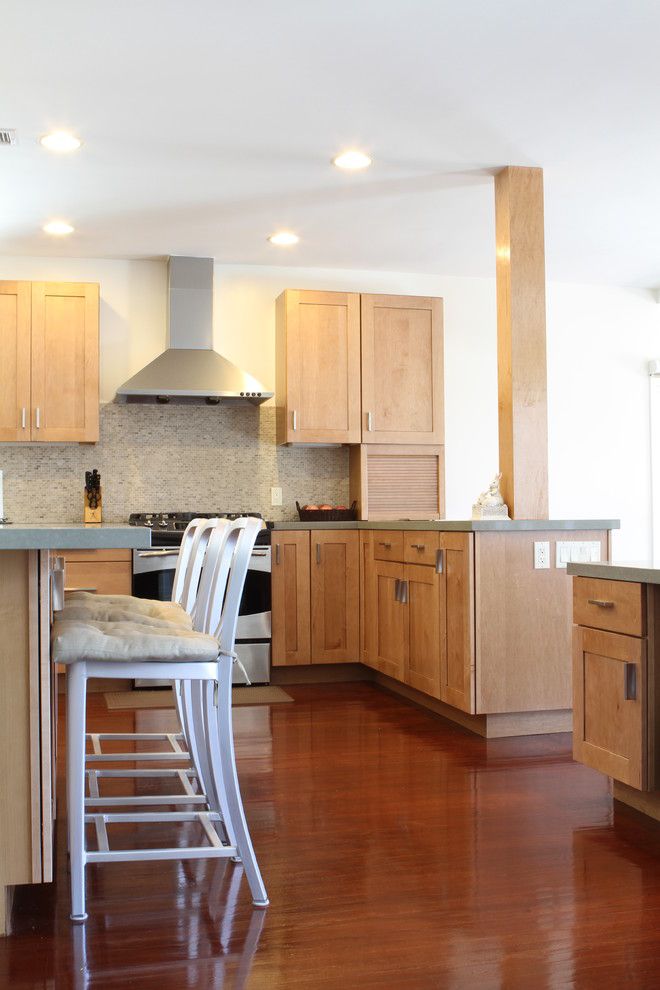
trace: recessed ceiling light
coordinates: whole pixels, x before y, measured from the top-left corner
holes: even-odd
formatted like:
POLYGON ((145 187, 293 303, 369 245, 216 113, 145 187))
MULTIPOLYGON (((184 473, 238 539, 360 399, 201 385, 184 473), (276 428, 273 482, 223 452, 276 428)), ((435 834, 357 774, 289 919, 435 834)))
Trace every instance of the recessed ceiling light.
POLYGON ((293 246, 299 242, 299 236, 292 232, 288 231, 280 231, 269 235, 268 240, 273 244, 279 246, 293 246))
POLYGON ((74 151, 80 148, 82 141, 74 135, 66 131, 55 131, 40 138, 41 145, 50 151, 65 153, 74 151))
POLYGON ((43 227, 43 231, 51 235, 62 236, 70 234, 74 231, 74 227, 65 221, 61 220, 53 220, 46 223, 43 227))
POLYGON ((359 170, 364 169, 370 166, 372 162, 371 157, 358 150, 353 149, 342 152, 333 159, 333 164, 339 168, 347 170, 359 170))

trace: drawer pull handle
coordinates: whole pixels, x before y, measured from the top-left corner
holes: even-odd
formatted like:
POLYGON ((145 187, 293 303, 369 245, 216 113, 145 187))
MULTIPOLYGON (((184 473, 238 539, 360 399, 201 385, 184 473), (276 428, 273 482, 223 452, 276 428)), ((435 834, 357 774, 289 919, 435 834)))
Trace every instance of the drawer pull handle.
POLYGON ((636 700, 637 696, 637 668, 635 663, 625 662, 624 665, 624 700, 636 700))
POLYGON ((316 560, 317 564, 321 564, 321 544, 317 542, 316 545, 316 560))
POLYGON ((408 581, 404 580, 401 583, 401 590, 399 599, 400 603, 405 605, 408 604, 408 581))
POLYGON ((614 602, 605 600, 593 599, 588 599, 588 604, 592 604, 604 609, 610 609, 614 608, 614 602))
POLYGON ((439 548, 436 552, 436 560, 435 569, 437 574, 442 574, 444 569, 444 550, 439 548))
POLYGON ((412 543, 411 546, 412 548, 416 549, 421 552, 425 550, 425 544, 416 543, 412 543))
POLYGON ((379 546, 381 546, 386 549, 390 549, 392 547, 392 543, 391 542, 387 542, 379 541, 379 546))
POLYGON ((279 565, 281 560, 280 553, 280 545, 278 542, 275 546, 275 559, 276 565, 279 565))

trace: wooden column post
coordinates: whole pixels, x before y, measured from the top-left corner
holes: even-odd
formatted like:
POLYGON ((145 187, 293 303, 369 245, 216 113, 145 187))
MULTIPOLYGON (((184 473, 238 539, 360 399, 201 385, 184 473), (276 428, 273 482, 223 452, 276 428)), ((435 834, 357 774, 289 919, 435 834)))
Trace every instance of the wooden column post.
POLYGON ((513 519, 548 519, 547 390, 546 351, 543 175, 542 168, 506 167, 495 176, 497 317, 498 327, 499 456, 502 475, 501 490, 513 519))

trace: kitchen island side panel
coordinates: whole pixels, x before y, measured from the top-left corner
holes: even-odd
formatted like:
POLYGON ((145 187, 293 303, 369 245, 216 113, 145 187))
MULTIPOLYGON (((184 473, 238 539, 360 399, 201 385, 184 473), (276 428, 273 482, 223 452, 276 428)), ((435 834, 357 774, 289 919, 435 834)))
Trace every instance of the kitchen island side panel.
POLYGON ((476 532, 475 540, 476 712, 482 714, 572 709, 572 583, 565 568, 556 567, 556 542, 561 539, 600 541, 602 561, 608 557, 608 533, 606 529, 562 532, 553 529, 548 531, 476 532), (550 543, 550 568, 534 569, 534 544, 537 540, 550 543))

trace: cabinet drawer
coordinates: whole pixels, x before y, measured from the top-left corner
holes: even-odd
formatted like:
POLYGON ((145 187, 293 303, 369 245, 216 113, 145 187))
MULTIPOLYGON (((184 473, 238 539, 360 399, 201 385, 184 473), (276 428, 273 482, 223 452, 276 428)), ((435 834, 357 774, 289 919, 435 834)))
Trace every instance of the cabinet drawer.
POLYGON ((403 532, 403 542, 404 562, 412 564, 423 564, 435 566, 437 552, 439 544, 438 533, 431 531, 421 531, 411 532, 403 532))
POLYGON ((132 562, 132 550, 128 549, 107 549, 101 550, 87 549, 85 550, 64 550, 61 554, 68 563, 81 561, 96 562, 119 561, 132 562))
POLYGON ((579 625, 637 636, 645 636, 646 628, 645 603, 642 586, 638 583, 581 577, 574 577, 573 587, 574 623, 579 625))
POLYGON ((403 532, 399 531, 376 531, 374 534, 374 549, 373 553, 374 559, 381 560, 387 560, 403 562, 404 558, 403 556, 404 550, 403 532))
POLYGON ((130 595, 132 590, 132 569, 129 562, 115 561, 79 561, 71 562, 67 561, 65 567, 65 585, 68 590, 83 589, 100 594, 111 594, 130 595))

